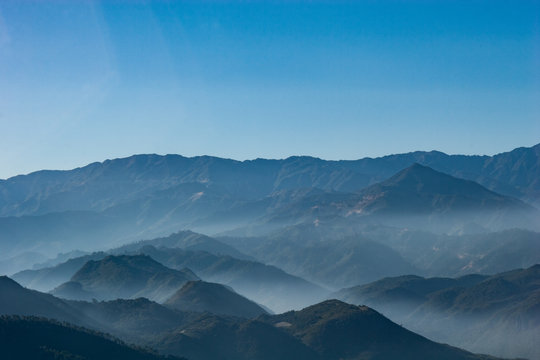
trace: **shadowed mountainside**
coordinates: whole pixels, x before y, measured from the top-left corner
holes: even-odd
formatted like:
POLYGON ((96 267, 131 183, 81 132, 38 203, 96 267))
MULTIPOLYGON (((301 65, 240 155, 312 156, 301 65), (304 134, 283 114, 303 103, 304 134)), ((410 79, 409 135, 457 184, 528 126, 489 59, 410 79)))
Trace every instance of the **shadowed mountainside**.
MULTIPOLYGON (((437 152, 421 152, 352 161, 328 161, 307 157, 293 157, 283 160, 256 160, 243 162, 209 157, 186 158, 176 155, 138 155, 122 159, 110 160, 67 171, 42 171, 0 181, 0 228, 5 229, 0 235, 0 249, 7 259, 29 251, 40 252, 48 256, 72 250, 94 251, 107 245, 119 246, 129 241, 166 235, 181 228, 189 228, 211 234, 247 226, 262 216, 276 219, 276 208, 285 209, 288 203, 301 202, 308 205, 312 197, 332 203, 335 197, 351 211, 362 210, 356 208, 358 191, 385 179, 415 163, 421 164, 460 178, 476 181, 493 191, 520 198, 533 204, 537 203, 540 192, 539 173, 540 145, 493 156, 450 156, 437 152), (67 243, 58 239, 71 239, 67 243)), ((509 221, 498 221, 491 216, 487 224, 497 228, 515 226, 512 221, 525 220, 518 216, 509 221)), ((326 206, 319 209, 319 213, 333 208, 326 206)))
POLYGON ((171 296, 168 300, 164 302, 164 305, 183 311, 204 312, 208 312, 219 315, 227 315, 248 318, 254 318, 262 314, 266 314, 268 312, 252 301, 238 294, 232 289, 220 284, 200 281, 190 281, 171 296))
POLYGON ((176 357, 166 357, 138 348, 131 347, 107 335, 41 318, 21 317, 8 317, 2 316, 0 320, 0 344, 3 359, 32 359, 55 360, 75 360, 86 359, 91 360, 113 359, 123 360, 150 360, 181 359, 176 357))
MULTIPOLYGON (((8 300, 0 303, 2 313, 17 314, 24 313, 42 316, 46 308, 23 302, 16 310, 8 306, 23 294, 34 299, 44 297, 54 303, 67 304, 75 310, 77 315, 70 321, 81 326, 81 319, 92 318, 94 322, 91 328, 109 332, 126 340, 153 347, 161 352, 200 360, 213 359, 256 359, 260 360, 281 359, 314 359, 337 360, 346 355, 348 359, 393 359, 398 354, 405 359, 423 356, 441 359, 487 359, 458 349, 432 342, 397 325, 367 307, 357 307, 334 300, 321 303, 296 312, 290 312, 280 315, 265 315, 253 320, 207 314, 200 315, 173 310, 145 299, 98 302, 63 301, 52 296, 21 288, 10 279, 9 285, 0 293, 8 300)), ((95 344, 95 351, 101 351, 106 345, 95 344)), ((48 335, 40 333, 35 339, 48 335)))
POLYGON ((491 276, 479 275, 469 275, 455 279, 447 278, 423 278, 415 276, 405 276, 383 279, 369 284, 341 290, 333 295, 347 302, 372 306, 381 311, 394 321, 398 322, 419 333, 427 335, 438 341, 450 343, 477 352, 487 352, 501 356, 517 356, 535 359, 540 357, 540 353, 535 345, 535 339, 540 331, 540 264, 526 269, 515 270, 491 276))

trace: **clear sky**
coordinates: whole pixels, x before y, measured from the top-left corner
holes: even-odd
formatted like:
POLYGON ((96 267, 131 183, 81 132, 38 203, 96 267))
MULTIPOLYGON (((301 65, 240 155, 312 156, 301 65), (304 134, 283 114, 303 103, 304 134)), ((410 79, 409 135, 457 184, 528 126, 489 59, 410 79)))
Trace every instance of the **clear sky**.
POLYGON ((351 159, 417 150, 440 150, 448 153, 491 154, 540 143, 540 1, 403 1, 311 2, 96 1, 0 1, 0 178, 45 168, 65 169, 136 153, 176 153, 188 156, 207 154, 238 159, 281 158, 293 155, 309 155, 330 159, 351 159))

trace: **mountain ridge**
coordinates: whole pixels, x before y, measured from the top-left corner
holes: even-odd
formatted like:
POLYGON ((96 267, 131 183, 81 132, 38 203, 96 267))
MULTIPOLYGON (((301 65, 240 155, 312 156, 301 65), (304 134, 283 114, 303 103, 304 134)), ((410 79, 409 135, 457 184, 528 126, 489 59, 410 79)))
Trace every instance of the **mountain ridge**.
POLYGON ((200 279, 189 269, 178 270, 170 269, 146 255, 109 255, 99 260, 89 260, 71 277, 70 281, 59 286, 50 292, 55 295, 72 299, 88 300, 94 297, 101 300, 113 300, 117 298, 127 298, 146 297, 152 300, 163 301, 188 281, 200 279))

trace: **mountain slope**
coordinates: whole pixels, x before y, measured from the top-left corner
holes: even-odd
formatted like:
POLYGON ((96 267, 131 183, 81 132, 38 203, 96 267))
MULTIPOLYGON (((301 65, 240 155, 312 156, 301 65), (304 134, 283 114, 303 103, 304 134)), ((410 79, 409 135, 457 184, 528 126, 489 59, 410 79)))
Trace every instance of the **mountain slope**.
POLYGON ((405 260, 397 251, 382 243, 371 240, 370 236, 366 236, 362 234, 355 235, 355 229, 341 225, 329 226, 321 222, 319 223, 305 223, 285 228, 265 236, 255 237, 224 237, 220 239, 237 247, 246 253, 265 262, 279 267, 290 273, 300 276, 309 280, 337 290, 337 288, 375 280, 387 276, 395 276, 405 273, 419 273, 418 269, 405 260))
POLYGON ((441 278, 433 278, 427 279, 409 276, 385 279, 369 284, 343 290, 333 295, 350 303, 367 304, 375 307, 396 321, 419 333, 432 337, 438 341, 447 342, 473 351, 488 353, 500 356, 538 358, 540 354, 536 349, 534 339, 540 330, 540 264, 526 269, 516 270, 491 276, 471 275, 455 279, 441 278))
POLYGON ((335 220, 341 218, 354 222, 380 223, 394 226, 423 228, 434 231, 445 232, 471 223, 481 227, 500 230, 505 228, 520 227, 537 229, 540 216, 538 210, 516 199, 495 193, 474 182, 457 178, 418 164, 414 164, 384 181, 373 185, 357 193, 328 192, 305 197, 277 209, 271 214, 266 216, 264 222, 260 225, 263 229, 269 223, 292 225, 304 222, 315 222, 335 220))
MULTIPOLYGON (((103 359, 156 360, 163 360, 167 358, 144 350, 130 347, 114 339, 99 333, 58 323, 50 320, 36 318, 0 317, 0 347, 2 351, 2 359, 38 359, 49 360, 60 359, 65 360, 92 359, 99 360, 103 359)), ((174 358, 166 357, 172 360, 174 358)))
MULTIPOLYGON (((301 189, 319 189, 330 194, 328 201, 342 193, 348 199, 352 193, 384 180, 416 162, 451 175, 478 182, 489 189, 508 196, 513 196, 537 205, 540 198, 540 144, 530 148, 522 148, 493 156, 451 156, 438 152, 419 152, 351 161, 326 161, 309 157, 293 157, 282 160, 268 160, 238 161, 208 157, 187 158, 176 155, 136 155, 129 158, 110 160, 67 171, 41 171, 0 181, 0 253, 3 258, 13 258, 29 250, 53 257, 56 253, 74 250, 95 251, 105 246, 118 246, 130 241, 166 235, 181 228, 188 228, 208 233, 216 233, 247 226, 255 220, 272 212, 275 205, 285 206, 288 201, 296 201, 294 193, 301 189), (291 191, 282 202, 275 196, 283 191, 291 191)), ((496 227, 499 223, 496 218, 488 223, 496 227)), ((317 201, 325 202, 325 195, 317 201)), ((296 216, 304 213, 305 207, 296 216)))
POLYGON ((294 337, 273 326, 257 320, 241 320, 211 315, 205 315, 194 322, 175 331, 169 332, 157 337, 150 345, 163 353, 186 357, 191 359, 206 360, 273 360, 277 359, 288 360, 322 360, 315 350, 310 348, 294 337))
POLYGON ((132 343, 138 344, 149 341, 159 334, 174 330, 197 320, 200 316, 200 314, 179 311, 175 310, 144 298, 138 298, 136 299, 121 299, 109 301, 92 302, 74 301, 69 301, 69 303, 87 316, 95 320, 98 324, 96 328, 112 334, 132 343))
POLYGON ((165 248, 157 249, 153 247, 147 246, 140 249, 140 253, 148 255, 160 262, 174 269, 191 268, 205 281, 216 282, 229 286, 242 295, 277 312, 302 307, 321 300, 328 292, 324 289, 299 277, 291 275, 276 267, 263 264, 259 262, 236 259, 229 256, 218 256, 201 251, 193 252, 180 249, 169 249, 165 248))
POLYGON ((74 299, 89 300, 88 296, 104 300, 108 299, 146 297, 158 301, 163 301, 190 280, 198 280, 197 276, 187 269, 179 270, 170 269, 157 262, 148 256, 140 255, 128 256, 122 255, 120 256, 108 256, 101 260, 89 261, 71 277, 70 282, 61 285, 52 291, 53 295, 74 299))
POLYGON ((200 281, 192 281, 187 283, 167 300, 163 304, 182 311, 209 312, 214 314, 235 316, 249 318, 254 318, 262 314, 268 313, 262 307, 235 292, 231 289, 221 284, 211 283, 200 281))
POLYGON ((477 156, 447 155, 438 151, 424 152, 420 151, 377 158, 367 158, 351 161, 329 161, 308 157, 293 157, 282 160, 270 160, 260 159, 244 162, 205 156, 188 158, 177 155, 136 155, 126 158, 110 160, 67 171, 40 171, 0 181, 0 212, 1 216, 40 214, 70 210, 90 210, 101 211, 109 207, 185 183, 208 183, 215 184, 234 196, 255 199, 263 197, 275 191, 314 187, 326 190, 353 191, 383 180, 395 173, 414 164, 418 163, 455 176, 478 182, 491 190, 507 195, 527 198, 533 201, 538 197, 540 170, 540 144, 529 148, 520 148, 493 156, 477 156))
MULTIPOLYGON (((187 231, 183 231, 165 238, 161 238, 134 243, 111 250, 111 253, 119 255, 124 254, 131 255, 146 254, 168 267, 180 270, 187 268, 192 269, 206 281, 217 282, 230 286, 243 295, 269 307, 275 311, 288 310, 292 308, 299 308, 320 300, 326 296, 327 291, 298 277, 289 274, 278 268, 258 262, 222 242, 206 236, 187 231), (179 246, 174 248, 161 247, 158 249, 148 244, 154 244, 160 246, 179 246), (232 257, 228 255, 217 255, 223 253, 239 254, 240 258, 232 257), (197 250, 208 248, 209 252, 197 250), (183 249, 198 249, 193 251, 183 249)), ((49 291, 63 284, 56 294, 74 298, 90 300, 95 296, 89 292, 81 292, 77 295, 77 288, 83 289, 82 285, 70 282, 71 277, 90 259, 101 260, 109 253, 95 253, 70 260, 49 268, 22 271, 13 276, 24 285, 44 291, 49 291), (67 294, 59 292, 66 290, 67 294)))
POLYGON ((418 359, 422 358, 443 359, 478 359, 482 357, 445 345, 435 343, 403 328, 368 307, 351 305, 335 300, 330 300, 319 304, 311 306, 300 311, 295 311, 273 316, 263 316, 262 320, 282 329, 302 340, 303 343, 314 349, 325 359, 418 359))
POLYGON ((12 278, 24 286, 32 288, 41 291, 48 291, 67 281, 87 262, 91 260, 100 260, 107 256, 107 254, 103 252, 99 252, 88 255, 85 255, 73 258, 54 266, 44 268, 40 269, 26 270, 21 271, 13 275, 12 278))
POLYGON ((363 200, 356 210, 365 213, 399 213, 404 211, 430 214, 434 212, 441 213, 479 211, 490 211, 496 209, 508 208, 518 210, 528 210, 529 207, 517 200, 497 194, 472 181, 460 179, 434 170, 416 163, 382 182, 369 187, 360 192, 363 200))

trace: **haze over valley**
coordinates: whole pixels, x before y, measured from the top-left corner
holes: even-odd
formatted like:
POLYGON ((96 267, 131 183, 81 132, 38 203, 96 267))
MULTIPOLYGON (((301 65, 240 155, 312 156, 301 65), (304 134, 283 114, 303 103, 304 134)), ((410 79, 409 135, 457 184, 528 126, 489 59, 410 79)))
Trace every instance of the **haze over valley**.
POLYGON ((224 1, 142 0, 28 1, 1 0, 0 5, 0 360, 540 360, 540 0, 368 1, 224 1))
POLYGON ((112 335, 124 341, 153 348, 162 354, 195 359, 355 358, 391 358, 402 352, 412 359, 425 354, 448 359, 475 358, 472 352, 507 358, 539 358, 534 342, 540 330, 540 315, 538 311, 540 244, 537 175, 540 162, 540 145, 488 157, 448 156, 437 152, 394 155, 382 158, 335 162, 305 157, 276 160, 233 161, 220 158, 142 155, 96 163, 68 171, 42 171, 1 181, 2 265, 3 274, 0 313, 51 319, 6 318, 5 327, 50 327, 56 331, 73 331, 45 321, 61 321, 112 335), (389 344, 405 341, 412 344, 401 350, 389 344), (278 343, 285 344, 281 354, 273 347, 278 343), (430 341, 462 348, 469 353, 430 341))

